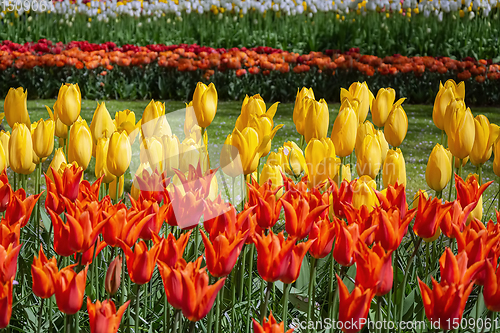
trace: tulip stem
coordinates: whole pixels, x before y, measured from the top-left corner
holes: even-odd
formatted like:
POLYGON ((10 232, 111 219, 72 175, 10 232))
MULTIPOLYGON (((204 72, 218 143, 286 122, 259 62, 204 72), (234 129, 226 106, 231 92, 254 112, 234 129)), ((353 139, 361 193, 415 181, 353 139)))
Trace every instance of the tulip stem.
POLYGON ((166 333, 170 333, 170 311, 169 304, 167 300, 166 294, 165 293, 164 302, 164 331, 162 332, 166 333))
MULTIPOLYGON (((254 255, 255 251, 255 245, 250 245, 250 252, 249 259, 250 259, 249 266, 249 272, 247 288, 248 295, 247 306, 247 314, 246 333, 250 332, 250 328, 251 307, 252 294, 253 278, 252 279, 253 271, 254 255)), ((241 271, 244 272, 244 269, 241 271)))
POLYGON ((236 327, 235 322, 235 316, 234 309, 236 305, 235 300, 236 302, 236 277, 237 279, 236 271, 234 268, 231 273, 231 315, 230 313, 231 319, 231 324, 230 326, 232 331, 234 332, 236 327))
MULTIPOLYGON (((481 300, 483 293, 483 287, 479 285, 479 289, 476 304, 476 310, 475 317, 476 323, 479 323, 480 315, 481 315, 480 312, 482 310, 480 304, 481 306, 481 300)), ((475 333, 478 333, 479 325, 476 324, 475 327, 475 333)), ((484 327, 484 322, 483 325, 484 327)))
MULTIPOLYGON (((283 310, 283 321, 285 330, 286 332, 287 325, 288 309, 289 295, 291 284, 284 284, 284 291, 283 310)), ((312 284, 311 280, 310 282, 310 286, 312 284)))
POLYGON ((338 173, 338 181, 337 185, 340 187, 341 182, 342 184, 343 175, 343 171, 344 157, 341 157, 340 160, 340 165, 338 173))
MULTIPOLYGON (((313 310, 313 287, 317 284, 315 283, 316 263, 317 263, 316 258, 313 257, 311 260, 310 277, 309 281, 308 300, 307 322, 307 326, 308 325, 313 316, 312 312, 313 310)), ((305 332, 309 332, 309 328, 307 328, 305 332)), ((286 315, 285 308, 284 310, 284 316, 286 315)), ((285 329, 286 327, 286 321, 285 323, 285 329)))
POLYGON ((192 321, 190 324, 189 332, 192 333, 196 332, 195 331, 196 322, 192 321))
MULTIPOLYGON (((208 315, 207 332, 212 332, 213 322, 214 311, 213 307, 212 307, 209 312, 208 315)), ((211 276, 209 276, 209 282, 214 278, 211 276)))
MULTIPOLYGON (((377 296, 376 299, 377 299, 376 306, 376 317, 375 321, 377 322, 381 322, 382 317, 381 319, 382 310, 381 312, 382 304, 382 300, 383 300, 382 296, 377 296)), ((379 333, 381 332, 381 329, 376 329, 376 332, 379 333)))
POLYGON ((40 306, 38 316, 38 320, 37 333, 40 333, 41 331, 42 322, 42 318, 44 303, 45 299, 42 298, 40 304, 40 306))
POLYGON ((452 174, 449 185, 449 190, 448 201, 451 201, 452 192, 454 180, 455 161, 455 158, 453 155, 452 160, 452 174))
POLYGON ((193 253, 194 253, 194 259, 195 261, 198 255, 198 247, 200 235, 200 231, 199 224, 197 224, 195 230, 195 241, 193 253))
POLYGON ((139 314, 140 296, 140 291, 141 285, 137 284, 135 290, 136 288, 136 294, 135 313, 135 323, 134 321, 135 327, 134 331, 135 333, 139 332, 139 314))
POLYGON ((80 317, 79 316, 79 312, 78 312, 74 315, 75 317, 75 328, 74 332, 78 333, 79 331, 79 321, 80 317))
POLYGON ((67 162, 70 163, 68 154, 69 148, 68 150, 70 138, 70 132, 71 126, 68 126, 67 137, 65 141, 65 150, 67 162))
POLYGON ((240 272, 239 270, 240 276, 240 281, 239 292, 241 301, 243 301, 244 295, 244 278, 246 263, 246 257, 248 253, 248 246, 244 245, 245 246, 242 251, 240 264, 240 272))
POLYGON ((173 324, 174 332, 179 333, 178 327, 178 323, 180 316, 180 311, 182 310, 176 309, 174 315, 174 322, 173 324))
MULTIPOLYGON (((415 249, 408 261, 408 262, 401 286, 401 296, 399 304, 398 321, 399 322, 401 322, 403 317, 403 313, 404 309, 403 308, 405 296, 405 291, 407 279, 408 276, 414 259, 420 247, 422 240, 422 238, 420 238, 415 246, 415 249)), ((401 331, 401 327, 402 326, 398 325, 398 331, 396 332, 400 333, 401 331)))
POLYGON ((479 186, 483 185, 482 172, 482 165, 481 163, 478 167, 479 184, 479 186))
POLYGON ((215 327, 215 333, 219 333, 220 327, 220 314, 221 298, 223 294, 222 292, 218 292, 216 298, 216 302, 215 327))
POLYGON ((266 317, 267 309, 269 301, 271 290, 273 287, 274 283, 272 282, 268 282, 267 285, 264 301, 262 304, 261 309, 261 322, 263 322, 266 317))
POLYGON ((116 177, 116 189, 115 196, 116 194, 115 204, 118 204, 119 200, 119 189, 120 181, 120 177, 116 177))

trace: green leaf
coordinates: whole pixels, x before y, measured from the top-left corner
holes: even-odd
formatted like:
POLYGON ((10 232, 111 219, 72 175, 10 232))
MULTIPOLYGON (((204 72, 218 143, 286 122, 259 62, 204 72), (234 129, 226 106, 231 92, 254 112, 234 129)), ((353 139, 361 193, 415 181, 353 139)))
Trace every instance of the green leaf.
POLYGON ((51 221, 50 217, 49 217, 44 209, 40 209, 40 213, 45 230, 50 230, 51 222, 51 221))

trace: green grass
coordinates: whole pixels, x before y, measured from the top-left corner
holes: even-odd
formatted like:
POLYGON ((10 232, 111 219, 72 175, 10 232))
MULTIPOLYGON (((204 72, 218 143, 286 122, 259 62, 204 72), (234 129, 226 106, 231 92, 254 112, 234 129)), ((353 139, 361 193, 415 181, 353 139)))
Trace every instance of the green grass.
MULTIPOLYGON (((425 180, 425 173, 428 157, 435 144, 441 141, 441 131, 432 123, 432 105, 403 105, 408 116, 409 124, 407 136, 400 147, 406 160, 407 180, 407 194, 409 201, 419 189, 429 189, 425 180)), ((240 112, 241 102, 223 102, 219 103, 217 115, 208 129, 211 146, 210 154, 213 167, 218 164, 217 151, 223 143, 226 137, 232 130, 240 112)), ((293 140, 299 143, 299 138, 292 120, 293 103, 283 103, 278 106, 278 110, 274 119, 275 124, 285 124, 278 132, 273 142, 271 151, 275 151, 286 141, 293 140)), ((149 101, 114 101, 106 101, 107 108, 113 118, 116 111, 127 109, 134 111, 138 121, 149 101)), ((47 119, 48 115, 44 105, 53 106, 55 100, 32 100, 27 103, 32 122, 42 118, 47 119)), ((491 122, 500 124, 500 108, 483 108, 478 107, 472 109, 473 115, 483 114, 489 118, 491 122)), ((81 115, 90 124, 93 112, 97 105, 96 101, 83 100, 81 115)), ((171 117, 174 111, 179 111, 181 117, 185 109, 184 101, 167 101, 165 104, 167 117, 171 117)), ((485 193, 483 200, 485 213, 487 212, 491 202, 498 192, 498 184, 493 184, 485 193)), ((484 182, 497 179, 492 170, 492 158, 483 167, 483 178, 484 182)), ((329 135, 339 107, 339 104, 329 104, 330 118, 329 135)), ((94 172, 93 158, 91 164, 86 172, 86 178, 90 180, 95 179, 94 172)), ((464 168, 465 175, 476 170, 474 166, 469 163, 464 168)), ((172 131, 177 133, 183 129, 177 127, 171 121, 172 131)), ((443 192, 443 197, 447 199, 449 190, 447 187, 443 192)), ((488 218, 493 216, 495 204, 489 212, 488 218)), ((50 162, 45 162, 43 170, 46 170, 50 162)), ((0 103, 0 112, 3 112, 3 103, 0 103)))

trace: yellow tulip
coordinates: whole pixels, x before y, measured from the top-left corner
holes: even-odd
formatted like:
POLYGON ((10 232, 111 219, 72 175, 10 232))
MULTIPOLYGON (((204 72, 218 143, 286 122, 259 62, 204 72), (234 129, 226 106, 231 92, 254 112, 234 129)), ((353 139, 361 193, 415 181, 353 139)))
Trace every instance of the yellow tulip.
POLYGON ((329 113, 327 104, 324 99, 317 101, 314 99, 305 97, 304 102, 305 115, 304 126, 304 134, 305 142, 309 142, 312 138, 319 139, 326 138, 328 130, 329 122, 329 113))
POLYGON ((54 146, 54 138, 55 126, 54 121, 50 119, 46 121, 40 119, 37 123, 32 135, 33 147, 34 153, 41 159, 47 158, 53 152, 54 146))
POLYGON ((440 86, 434 103, 433 112, 433 122, 439 129, 444 130, 445 126, 445 120, 446 110, 448 105, 451 101, 455 99, 454 91, 453 87, 447 85, 445 88, 440 81, 440 86))
POLYGON ((1 132, 0 130, 0 143, 2 146, 5 154, 6 160, 6 166, 9 167, 9 148, 10 132, 2 130, 1 132))
POLYGON ((397 181, 397 184, 403 184, 406 188, 406 172, 405 161, 402 153, 400 149, 396 148, 395 150, 388 150, 387 157, 383 165, 383 183, 384 187, 388 187, 388 185, 395 185, 397 181))
POLYGON ((58 118, 67 126, 71 126, 78 118, 80 114, 81 108, 81 93, 78 84, 62 84, 58 94, 57 100, 54 106, 54 109, 57 114, 58 118))
POLYGON ((128 109, 124 109, 126 110, 116 112, 114 117, 113 122, 117 131, 121 131, 125 130, 130 135, 136 128, 136 120, 135 113, 128 109))
POLYGON ((463 81, 458 84, 452 79, 450 79, 446 81, 444 85, 445 88, 451 87, 453 90, 453 91, 455 98, 462 99, 462 100, 465 99, 465 84, 463 81))
POLYGON ((109 138, 100 138, 97 142, 96 150, 95 173, 96 178, 103 176, 103 183, 109 184, 117 178, 110 173, 107 167, 107 157, 109 146, 109 138))
POLYGON ((207 160, 207 156, 203 146, 197 143, 191 138, 186 138, 180 145, 179 149, 180 153, 179 162, 179 169, 184 173, 189 171, 189 166, 191 165, 196 168, 200 164, 203 171, 206 171, 208 165, 207 160))
POLYGON ((108 169, 113 176, 119 177, 123 175, 128 168, 130 164, 132 152, 131 151, 131 145, 128 137, 125 131, 119 132, 114 132, 110 138, 107 159, 106 164, 108 169))
MULTIPOLYGON (((446 151, 450 160, 450 165, 455 165, 454 166, 454 168, 457 169, 460 167, 460 159, 456 158, 454 158, 449 149, 450 148, 446 148, 446 151), (453 159, 455 160, 453 164, 453 159)), ((461 166, 464 167, 467 163, 469 160, 469 156, 467 156, 467 157, 461 160, 461 166)), ((452 170, 452 176, 453 174, 453 168, 452 170)))
POLYGON ((360 150, 356 153, 357 161, 356 165, 358 176, 367 175, 371 177, 371 178, 375 178, 379 171, 381 167, 381 153, 381 148, 378 140, 375 135, 367 135, 364 139, 363 143, 360 147, 360 150))
POLYGON ((368 135, 374 135, 376 132, 373 125, 370 121, 365 121, 364 123, 359 125, 357 129, 356 137, 355 152, 357 156, 359 152, 364 141, 364 138, 368 135))
POLYGON ((354 108, 357 111, 358 121, 359 124, 363 123, 367 118, 368 112, 372 105, 374 98, 373 94, 369 89, 366 83, 355 82, 351 84, 348 91, 342 87, 340 99, 342 103, 346 98, 351 102, 355 100, 359 103, 358 106, 354 108))
POLYGON ((56 109, 57 111, 57 100, 54 105, 54 112, 52 112, 50 108, 47 106, 45 106, 49 114, 50 118, 54 121, 55 127, 54 132, 55 136, 56 136, 61 139, 65 139, 67 138, 68 128, 59 118, 56 109))
POLYGON ((395 90, 391 88, 381 88, 378 92, 376 97, 373 102, 371 111, 373 124, 379 127, 384 127, 395 100, 396 94, 395 90))
POLYGON ((297 132, 301 135, 304 135, 305 123, 306 114, 305 113, 304 102, 304 98, 307 97, 314 99, 314 93, 312 88, 308 89, 304 87, 299 91, 297 88, 297 93, 293 113, 293 121, 296 127, 297 132))
POLYGON ((450 180, 452 176, 452 170, 449 156, 443 146, 436 144, 431 153, 429 157, 426 169, 426 181, 429 187, 437 192, 441 192, 446 186, 450 180))
POLYGON ((371 211, 379 204, 377 197, 374 191, 376 188, 376 182, 372 178, 367 175, 363 175, 354 184, 352 201, 353 207, 358 209, 363 205, 367 206, 368 210, 371 211))
MULTIPOLYGON (((112 200, 117 200, 116 192, 117 182, 117 178, 115 177, 113 181, 109 184, 109 195, 112 200)), ((121 197, 123 196, 124 188, 124 176, 123 174, 120 178, 119 176, 119 195, 117 196, 121 197)))
POLYGON ((495 174, 496 175, 500 177, 500 141, 498 141, 494 144, 493 148, 494 154, 493 167, 493 171, 495 174))
POLYGON ((65 164, 67 163, 63 150, 63 148, 60 148, 55 151, 54 156, 47 170, 46 176, 47 175, 53 182, 54 180, 53 174, 52 172, 52 168, 57 173, 63 163, 65 164))
POLYGON ((193 106, 199 127, 206 128, 211 124, 215 116, 217 109, 218 98, 216 89, 214 84, 210 83, 208 87, 201 82, 198 83, 193 96, 193 106))
POLYGON ((71 126, 68 150, 68 160, 70 163, 74 161, 81 167, 85 170, 89 163, 92 156, 93 144, 92 135, 86 121, 80 118, 71 126))
POLYGON ((326 138, 322 139, 312 139, 307 146, 305 150, 305 156, 310 185, 313 187, 322 183, 329 178, 334 178, 338 171, 340 164, 340 159, 336 157, 334 145, 330 138, 326 138))
POLYGON ((334 122, 332 131, 331 138, 335 146, 335 150, 338 156, 345 157, 351 154, 355 147, 358 122, 357 116, 353 109, 347 100, 347 106, 340 110, 334 122))
POLYGON ((23 123, 15 123, 12 132, 9 142, 9 164, 11 169, 15 172, 21 174, 29 174, 34 171, 35 165, 33 162, 33 147, 30 129, 23 123))
POLYGON ((283 123, 273 128, 274 124, 273 119, 266 115, 258 117, 253 116, 248 126, 254 128, 257 132, 259 136, 259 140, 266 140, 267 143, 262 152, 262 156, 266 156, 269 154, 271 147, 272 139, 278 130, 283 127, 283 123))
POLYGON ((93 115, 92 121, 90 125, 90 129, 92 134, 93 142, 97 143, 98 139, 103 138, 109 138, 112 133, 116 131, 116 126, 113 121, 106 107, 104 101, 100 104, 98 103, 93 115))
POLYGON ((179 167, 180 143, 178 137, 175 135, 170 136, 166 135, 161 138, 162 144, 163 154, 163 170, 166 174, 168 178, 169 177, 174 175, 174 169, 178 169, 179 167))
POLYGON ((24 123, 28 127, 31 125, 30 120, 27 108, 27 89, 26 91, 21 87, 16 89, 10 88, 4 101, 4 106, 5 118, 12 129, 15 123, 24 123))
POLYGON ((491 124, 486 116, 482 115, 478 115, 474 120, 475 124, 475 136, 474 143, 472 149, 470 153, 470 159, 472 164, 476 166, 480 166, 490 159, 492 153, 492 149, 493 143, 497 141, 500 133, 500 129, 496 124, 491 124))
POLYGON ((446 133, 448 137, 448 146, 451 152, 456 158, 463 159, 469 155, 474 144, 475 138, 475 124, 473 116, 469 108, 465 109, 465 105, 458 103, 450 103, 447 110, 447 114, 446 133), (458 107, 451 107, 456 106, 458 107))
POLYGON ((239 155, 238 149, 232 144, 232 133, 227 136, 221 151, 220 158, 220 165, 224 173, 229 176, 233 178, 237 177, 243 174, 243 168, 241 158, 239 155))
POLYGON ((267 146, 268 140, 262 142, 257 131, 251 127, 246 127, 241 133, 236 127, 233 131, 231 139, 231 144, 237 148, 240 157, 242 169, 245 176, 252 173, 256 171, 259 161, 263 153, 267 146))
MULTIPOLYGON (((184 133, 186 138, 190 137, 194 139, 196 143, 200 143, 202 135, 201 136, 202 129, 197 123, 197 121, 193 106, 192 107, 192 101, 188 104, 186 104, 186 110, 184 124, 184 133)), ((207 132, 205 130, 204 137, 204 142, 208 142, 207 132)))
POLYGON ((145 138, 145 139, 141 141, 140 148, 140 159, 141 163, 149 163, 149 164, 153 170, 157 170, 161 173, 163 170, 163 147, 161 141, 155 137, 145 138))
MULTIPOLYGON (((343 164, 342 167, 342 179, 341 181, 345 180, 349 182, 351 182, 352 177, 351 173, 351 169, 349 164, 343 164)), ((339 172, 337 172, 337 173, 333 179, 336 184, 339 185, 339 172)), ((340 168, 339 169, 340 171, 340 168)))
POLYGON ((408 119, 406 114, 401 104, 404 102, 405 98, 401 98, 394 104, 391 112, 389 115, 384 127, 384 131, 385 137, 388 143, 395 147, 399 146, 403 141, 406 135, 408 127, 408 119))
MULTIPOLYGON (((160 136, 159 130, 162 125, 161 119, 164 118, 165 112, 165 108, 164 103, 157 101, 152 100, 147 106, 144 111, 142 116, 141 123, 141 129, 143 137, 160 136)), ((169 133, 170 128, 169 128, 164 131, 168 132, 164 134, 171 135, 171 132, 169 133)))
POLYGON ((376 136, 379 142, 381 149, 381 158, 382 158, 381 162, 383 166, 383 164, 386 158, 389 147, 388 143, 385 138, 385 136, 382 130, 376 130, 375 132, 375 136, 376 136))
POLYGON ((250 124, 253 118, 259 118, 264 116, 268 117, 272 121, 276 113, 279 102, 274 103, 266 112, 266 106, 264 101, 259 94, 250 97, 246 96, 242 104, 241 112, 236 121, 235 127, 242 131, 246 127, 251 126, 250 124))
POLYGON ((279 150, 280 155, 281 153, 282 168, 288 175, 298 176, 307 169, 307 167, 303 151, 300 149, 296 143, 292 141, 287 141, 283 145, 279 150))
POLYGON ((140 193, 140 190, 139 189, 135 187, 134 183, 132 183, 131 190, 130 195, 131 193, 132 198, 137 201, 139 197, 140 193))
MULTIPOLYGON (((269 180, 271 180, 272 184, 272 189, 276 189, 278 187, 283 185, 282 170, 279 164, 271 163, 266 163, 263 167, 260 177, 260 186, 269 180)), ((278 198, 282 196, 283 192, 283 187, 277 193, 278 198)))

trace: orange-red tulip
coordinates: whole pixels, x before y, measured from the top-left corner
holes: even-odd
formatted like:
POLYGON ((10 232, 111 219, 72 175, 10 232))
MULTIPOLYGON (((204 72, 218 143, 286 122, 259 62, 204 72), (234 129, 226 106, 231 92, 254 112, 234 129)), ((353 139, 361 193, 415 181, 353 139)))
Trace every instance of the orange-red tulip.
POLYGON ((345 333, 355 333, 361 331, 366 320, 374 294, 373 290, 369 289, 365 289, 361 286, 355 286, 354 290, 350 293, 345 285, 337 274, 337 279, 339 291, 339 308, 338 321, 342 323, 342 331, 345 333))
POLYGON ((122 263, 122 256, 117 256, 110 264, 107 271, 105 279, 105 289, 110 295, 114 295, 118 290, 120 286, 121 281, 122 263))
POLYGON ((169 225, 174 226, 178 226, 183 229, 192 229, 198 225, 206 207, 206 206, 202 191, 190 191, 186 193, 181 189, 172 184, 173 190, 169 190, 168 194, 169 194, 171 200, 167 207, 166 214, 166 220, 169 225))
POLYGON ((364 287, 366 289, 373 289, 375 295, 380 296, 387 294, 392 289, 393 281, 393 270, 391 256, 393 251, 385 251, 381 245, 379 244, 374 245, 371 249, 363 242, 358 242, 358 247, 355 254, 356 268, 357 267, 355 285, 364 287))
POLYGON ((300 194, 299 197, 291 203, 283 200, 282 202, 285 214, 285 223, 286 230, 289 235, 298 239, 302 239, 308 236, 312 228, 314 221, 330 206, 326 205, 322 205, 314 208, 310 207, 308 201, 300 194))
POLYGON ((181 234, 177 240, 173 234, 168 234, 167 238, 161 238, 155 234, 153 234, 153 239, 155 243, 163 242, 159 251, 158 257, 158 261, 164 262, 166 264, 171 267, 174 267, 178 260, 182 257, 192 231, 181 234))
POLYGON ((15 246, 19 245, 20 237, 20 230, 21 226, 20 223, 10 225, 7 220, 3 219, 0 222, 0 245, 1 245, 5 248, 9 247, 10 244, 13 244, 15 246))
POLYGON ((452 204, 450 203, 443 204, 441 199, 435 198, 431 199, 424 196, 425 195, 420 192, 416 218, 413 229, 417 235, 427 241, 434 241, 440 235, 440 225, 448 211, 452 208, 452 204))
POLYGON ((131 281, 137 284, 142 285, 148 283, 151 279, 154 270, 161 245, 161 243, 153 245, 153 247, 148 250, 146 243, 142 240, 134 246, 133 252, 130 247, 122 241, 119 240, 120 245, 124 252, 125 253, 128 271, 131 281))
POLYGON ((20 223, 22 227, 26 226, 30 218, 32 212, 38 199, 40 198, 41 194, 36 195, 32 195, 27 197, 24 189, 20 188, 15 193, 14 191, 10 201, 5 213, 5 219, 11 224, 20 223))
POLYGON ((486 268, 485 281, 483 293, 484 299, 485 304, 488 310, 495 312, 500 312, 500 267, 497 267, 497 263, 489 260, 486 263, 486 268))
POLYGON ((101 303, 98 299, 95 304, 91 302, 90 298, 88 296, 87 301, 87 309, 89 316, 90 329, 91 333, 117 333, 122 317, 130 302, 129 300, 121 306, 117 312, 114 302, 110 300, 105 300, 101 303))
POLYGON ((41 298, 46 299, 51 297, 55 292, 54 280, 58 272, 57 262, 55 256, 48 260, 43 251, 43 247, 40 247, 38 258, 35 254, 31 270, 33 282, 32 288, 35 295, 41 298))
POLYGON ((399 246, 408 229, 409 225, 416 213, 416 210, 409 210, 403 219, 401 216, 401 212, 397 208, 393 208, 386 212, 381 209, 375 212, 378 226, 374 233, 374 241, 379 242, 385 250, 396 250, 399 246))
MULTIPOLYGON (((262 325, 262 326, 254 319, 252 318, 253 321, 254 333, 283 333, 285 329, 284 324, 283 322, 282 322, 278 324, 271 311, 269 318, 264 318, 264 321, 262 325)), ((285 332, 287 333, 291 333, 295 330, 292 328, 285 332)))
POLYGON ((77 274, 73 269, 78 265, 74 264, 61 269, 54 278, 56 301, 57 305, 60 311, 68 315, 76 314, 81 309, 85 290, 88 266, 77 274))
POLYGON ((272 183, 269 181, 259 186, 255 181, 255 185, 248 183, 249 195, 248 203, 250 207, 255 206, 254 211, 256 215, 256 223, 263 229, 272 228, 278 220, 282 205, 281 200, 276 200, 276 194, 281 188, 272 189, 272 183))
POLYGON ((5 283, 0 282, 0 329, 4 328, 8 326, 10 321, 12 311, 13 291, 13 278, 5 283))
POLYGON ((330 222, 328 218, 324 217, 320 222, 314 224, 310 233, 309 236, 312 239, 316 239, 312 244, 309 250, 310 255, 316 259, 320 259, 325 257, 332 252, 333 243, 335 239, 337 230, 337 226, 338 222, 336 217, 334 217, 334 221, 330 222))
POLYGON ((236 262, 248 235, 248 230, 245 232, 238 232, 238 234, 234 236, 221 233, 214 239, 211 241, 202 230, 201 232, 203 241, 205 247, 205 254, 207 267, 212 276, 219 277, 223 277, 230 274, 236 262))
POLYGON ((17 266, 18 257, 21 245, 13 246, 15 245, 11 244, 6 248, 0 245, 0 284, 6 283, 16 276, 17 266))

